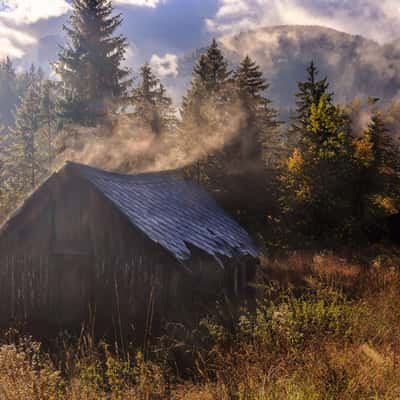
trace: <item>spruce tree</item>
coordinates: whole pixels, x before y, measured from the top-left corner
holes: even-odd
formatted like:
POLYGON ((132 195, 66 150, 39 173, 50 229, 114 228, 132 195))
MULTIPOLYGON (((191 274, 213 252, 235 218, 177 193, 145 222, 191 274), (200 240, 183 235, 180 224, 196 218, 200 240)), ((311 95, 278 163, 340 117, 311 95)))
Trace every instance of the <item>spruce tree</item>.
POLYGON ((319 72, 312 60, 307 70, 307 77, 306 81, 298 82, 298 91, 296 94, 296 111, 293 123, 288 132, 289 136, 288 143, 290 148, 300 143, 306 134, 307 136, 307 128, 309 121, 312 105, 318 106, 319 102, 324 95, 327 102, 332 102, 332 93, 329 92, 329 84, 326 77, 318 81, 318 76, 319 72))
POLYGON ((70 18, 70 26, 63 26, 69 40, 67 46, 63 48, 59 55, 56 71, 60 76, 63 83, 64 95, 60 104, 63 117, 68 120, 91 126, 95 125, 98 119, 106 115, 110 111, 114 111, 126 101, 127 92, 132 80, 128 79, 129 71, 121 66, 128 45, 125 37, 116 34, 117 29, 122 25, 122 15, 113 15, 113 8, 110 0, 73 0, 72 5, 73 14, 70 18))
POLYGON ((14 126, 2 128, 0 144, 0 214, 9 212, 23 197, 30 190, 41 180, 45 171, 43 167, 41 128, 44 122, 41 109, 43 90, 43 72, 32 64, 28 71, 15 76, 15 87, 20 96, 13 116, 14 126))
POLYGON ((323 95, 320 99, 318 104, 312 104, 306 127, 307 134, 303 139, 301 145, 295 149, 287 162, 286 168, 282 177, 283 201, 283 209, 292 226, 297 226, 300 231, 316 239, 327 239, 332 240, 349 234, 348 228, 352 215, 352 189, 353 179, 352 156, 353 152, 351 127, 349 119, 342 109, 332 103, 329 95, 323 95))
POLYGON ((373 145, 374 169, 380 174, 391 173, 395 174, 398 170, 399 162, 398 151, 398 147, 395 143, 393 137, 387 128, 382 115, 380 112, 376 112, 372 117, 366 134, 370 139, 373 145))
POLYGON ((50 171, 52 167, 55 156, 54 141, 58 123, 57 108, 57 90, 58 88, 56 83, 48 80, 42 86, 40 95, 41 99, 40 104, 40 124, 42 127, 42 132, 46 143, 47 151, 46 149, 48 164, 48 170, 50 171))
POLYGON ((14 127, 14 114, 15 110, 19 103, 19 95, 17 85, 17 78, 15 70, 10 58, 7 58, 0 63, 0 124, 6 127, 14 127))
POLYGON ((26 190, 33 189, 38 182, 41 169, 41 163, 42 155, 38 145, 38 140, 39 130, 41 126, 40 107, 40 87, 36 84, 32 84, 28 90, 16 112, 16 125, 13 131, 12 135, 13 151, 15 159, 15 167, 21 183, 26 190))
POLYGON ((205 53, 200 58, 197 65, 195 65, 194 70, 195 79, 197 78, 204 86, 208 94, 220 93, 223 89, 232 72, 228 70, 228 65, 218 45, 217 41, 214 38, 211 44, 205 53))
POLYGON ((380 230, 383 227, 385 218, 399 212, 400 200, 400 166, 399 162, 400 154, 399 148, 386 126, 382 113, 378 111, 374 111, 371 121, 362 136, 355 141, 355 154, 354 158, 357 166, 357 173, 355 182, 356 194, 356 206, 357 216, 363 231, 367 231, 371 228, 380 230))
POLYGON ((209 47, 200 57, 193 70, 191 86, 182 102, 181 112, 182 120, 179 128, 183 134, 184 147, 192 148, 193 140, 197 140, 198 148, 204 151, 198 155, 198 161, 190 169, 189 174, 199 182, 214 184, 219 178, 224 169, 223 162, 224 155, 219 151, 209 152, 209 141, 220 144, 214 147, 223 147, 226 142, 231 139, 231 132, 228 132, 230 137, 226 138, 227 128, 232 119, 232 100, 233 96, 231 75, 232 74, 215 38, 209 47))
POLYGON ((224 134, 229 121, 229 113, 231 105, 232 88, 231 83, 231 78, 232 72, 228 69, 228 65, 220 49, 216 40, 214 39, 211 44, 200 57, 193 69, 191 86, 183 99, 181 111, 182 119, 181 128, 187 143, 190 147, 194 137, 197 137, 199 141, 199 148, 204 147, 204 154, 200 155, 200 160, 197 164, 197 176, 200 181, 201 176, 205 177, 204 169, 213 169, 212 164, 217 164, 217 157, 211 157, 207 153, 206 144, 202 145, 202 140, 208 140, 212 134, 218 133, 212 140, 219 141, 222 145, 225 141, 224 134))
MULTIPOLYGON (((17 76, 17 91, 20 100, 24 97, 28 90, 32 85, 38 85, 39 89, 44 79, 44 74, 41 68, 36 68, 35 64, 31 64, 28 70, 22 73, 17 76)), ((18 105, 21 103, 19 101, 18 105)))
POLYGON ((15 193, 14 190, 10 190, 10 170, 8 162, 10 158, 9 157, 9 144, 8 137, 3 127, 0 131, 0 223, 3 221, 7 214, 10 210, 12 203, 14 206, 15 202, 14 199, 11 199, 13 193, 15 193))
POLYGON ((177 124, 176 110, 173 106, 173 101, 169 96, 165 87, 161 82, 160 84, 158 94, 157 103, 158 113, 161 117, 161 127, 166 130, 171 131, 175 129, 177 124))
POLYGON ((215 38, 204 54, 201 55, 193 70, 191 87, 186 95, 183 99, 181 112, 183 122, 197 126, 208 125, 217 115, 221 118, 229 100, 229 85, 232 72, 228 69, 228 65, 220 49, 215 38))
POLYGON ((242 149, 242 156, 247 159, 261 159, 264 145, 269 153, 276 151, 276 144, 274 138, 278 124, 277 119, 277 112, 271 106, 271 101, 264 95, 269 86, 258 65, 247 55, 236 70, 233 77, 240 105, 240 109, 243 114, 238 139, 241 143, 242 149))
POLYGON ((171 98, 167 96, 165 87, 161 83, 159 79, 155 76, 149 64, 145 64, 141 69, 139 83, 138 87, 134 89, 132 99, 132 104, 134 108, 133 116, 144 128, 149 130, 156 135, 159 135, 167 130, 171 129, 175 119, 173 114, 171 98))

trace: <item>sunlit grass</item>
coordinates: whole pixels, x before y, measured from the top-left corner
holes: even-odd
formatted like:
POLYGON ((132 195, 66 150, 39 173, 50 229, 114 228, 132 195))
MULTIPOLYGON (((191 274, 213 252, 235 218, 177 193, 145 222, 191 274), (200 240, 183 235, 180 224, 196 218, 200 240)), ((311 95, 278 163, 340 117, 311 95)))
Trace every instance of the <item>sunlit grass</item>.
POLYGON ((84 333, 76 341, 69 338, 60 339, 57 348, 48 353, 33 338, 21 338, 16 331, 4 336, 0 350, 0 399, 14 400, 49 399, 177 399, 193 400, 200 399, 298 400, 327 399, 400 399, 400 266, 397 250, 375 249, 366 254, 299 253, 274 261, 263 260, 258 281, 258 303, 256 316, 243 309, 227 317, 224 304, 217 306, 214 314, 208 316, 198 323, 196 328, 182 325, 154 342, 145 354, 134 343, 122 352, 117 345, 94 341, 91 335, 84 333))

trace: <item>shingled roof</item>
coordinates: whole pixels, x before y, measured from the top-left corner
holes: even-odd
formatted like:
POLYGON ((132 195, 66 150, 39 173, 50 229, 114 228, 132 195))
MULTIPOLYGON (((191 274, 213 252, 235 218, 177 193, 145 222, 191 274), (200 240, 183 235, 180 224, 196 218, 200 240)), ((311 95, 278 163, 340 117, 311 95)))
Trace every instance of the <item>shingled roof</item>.
POLYGON ((219 260, 224 257, 258 256, 258 252, 251 239, 244 229, 223 211, 205 191, 195 184, 184 179, 182 175, 176 171, 139 174, 140 175, 126 175, 108 172, 84 165, 70 162, 69 165, 79 172, 81 176, 88 180, 124 214, 134 226, 140 230, 153 241, 166 249, 182 262, 191 258, 190 246, 200 249, 219 260))

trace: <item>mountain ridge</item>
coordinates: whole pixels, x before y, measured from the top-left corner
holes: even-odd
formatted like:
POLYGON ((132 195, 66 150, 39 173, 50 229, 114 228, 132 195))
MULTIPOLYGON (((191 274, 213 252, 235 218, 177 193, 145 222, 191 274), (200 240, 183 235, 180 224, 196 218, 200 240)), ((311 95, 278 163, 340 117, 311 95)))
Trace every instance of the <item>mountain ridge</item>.
MULTIPOLYGON (((336 102, 348 103, 355 97, 378 97, 388 102, 400 95, 400 38, 383 45, 359 35, 350 34, 330 28, 314 25, 279 25, 259 28, 219 38, 219 42, 232 70, 247 53, 259 64, 270 85, 268 93, 276 108, 287 111, 295 106, 294 96, 297 90, 297 82, 305 79, 307 65, 314 60, 320 72, 320 78, 327 76, 335 95, 336 102)), ((198 47, 178 58, 178 75, 161 77, 172 96, 176 105, 179 105, 182 96, 190 85, 193 67, 200 55, 205 51, 205 47, 198 47)), ((46 72, 49 68, 48 61, 55 61, 59 43, 63 41, 59 35, 52 35, 40 39, 40 47, 37 55, 39 63, 47 66, 46 72)))
MULTIPOLYGON (((353 35, 330 28, 318 26, 290 25, 279 25, 270 27, 259 28, 220 38, 221 47, 232 68, 247 54, 254 58, 264 72, 266 78, 271 85, 268 93, 277 108, 285 109, 294 108, 294 95, 297 89, 297 82, 305 79, 307 66, 313 59, 320 72, 320 78, 327 76, 337 102, 348 103, 356 96, 360 97, 377 96, 389 102, 398 96, 400 87, 400 40, 383 45, 359 35, 353 35)), ((167 85, 183 92, 190 83, 192 68, 203 49, 198 49, 180 58, 178 77, 176 81, 167 77, 167 85)))

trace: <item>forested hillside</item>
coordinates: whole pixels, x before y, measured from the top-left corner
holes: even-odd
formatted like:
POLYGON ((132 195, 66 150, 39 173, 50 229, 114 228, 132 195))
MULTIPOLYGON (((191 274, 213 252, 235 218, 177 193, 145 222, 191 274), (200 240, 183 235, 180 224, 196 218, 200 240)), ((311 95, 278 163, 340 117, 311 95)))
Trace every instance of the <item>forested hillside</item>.
MULTIPOLYGON (((399 63, 400 54, 397 42, 382 45, 361 36, 356 36, 319 26, 275 26, 245 31, 237 35, 221 37, 220 45, 229 63, 233 68, 247 54, 256 59, 263 72, 271 82, 270 96, 274 101, 275 105, 283 111, 286 119, 288 111, 294 109, 295 105, 293 94, 296 89, 296 83, 304 78, 304 72, 310 61, 314 60, 323 74, 329 76, 332 88, 335 92, 337 101, 341 104, 351 102, 354 97, 365 97, 373 94, 389 102, 396 98, 400 77, 399 63)), ((204 49, 199 49, 179 59, 178 77, 166 77, 166 83, 178 93, 183 92, 190 81, 191 71, 195 62, 204 49)))
MULTIPOLYGON (((246 53, 256 60, 262 71, 272 84, 269 93, 277 108, 284 111, 285 119, 289 110, 295 107, 293 96, 298 81, 303 79, 305 70, 311 60, 315 61, 323 75, 329 76, 332 88, 336 94, 336 100, 343 104, 351 101, 355 97, 365 97, 373 93, 388 103, 396 98, 400 77, 399 63, 400 57, 398 41, 394 40, 385 44, 381 44, 359 35, 354 35, 321 26, 285 25, 287 26, 273 26, 244 31, 239 34, 223 36, 218 40, 231 68, 238 64, 246 53)), ((190 84, 193 66, 206 47, 199 43, 198 48, 179 56, 177 60, 177 74, 168 74, 163 78, 165 85, 171 89, 173 97, 177 104, 190 84)), ((39 60, 46 71, 50 70, 49 61, 53 62, 57 57, 57 45, 65 42, 61 36, 45 36, 40 41, 39 60)), ((133 71, 133 75, 137 77, 139 71, 133 71)))

